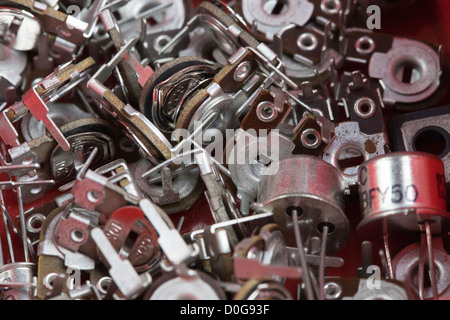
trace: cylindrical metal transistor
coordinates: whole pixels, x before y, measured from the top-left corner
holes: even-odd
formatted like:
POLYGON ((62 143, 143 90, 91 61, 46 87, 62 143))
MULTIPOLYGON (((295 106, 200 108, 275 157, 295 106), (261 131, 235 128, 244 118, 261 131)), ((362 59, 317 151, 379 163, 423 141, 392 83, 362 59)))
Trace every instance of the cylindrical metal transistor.
POLYGON ((347 240, 349 229, 349 223, 343 211, 344 184, 340 171, 332 165, 317 157, 306 155, 298 155, 273 162, 263 171, 259 186, 258 200, 266 209, 274 212, 275 222, 281 226, 288 246, 296 246, 294 225, 292 217, 293 211, 297 212, 299 228, 303 242, 307 248, 312 237, 320 238, 324 227, 328 227, 328 238, 326 252, 331 255, 336 254, 343 246, 347 240))
POLYGON ((374 158, 363 163, 359 169, 359 197, 363 219, 358 226, 358 232, 366 238, 374 239, 384 234, 394 235, 398 233, 417 232, 423 230, 424 223, 429 221, 432 234, 437 234, 441 232, 441 220, 450 217, 446 210, 446 201, 444 167, 441 159, 431 154, 419 152, 396 152, 374 158))
POLYGON ((390 278, 395 278, 394 269, 391 258, 388 238, 395 238, 397 242, 402 238, 407 238, 407 234, 420 235, 421 252, 427 251, 426 258, 421 253, 419 271, 419 297, 424 300, 425 259, 430 270, 429 275, 434 299, 439 296, 432 239, 432 234, 438 234, 442 232, 443 221, 450 218, 446 208, 446 200, 444 166, 441 159, 431 154, 419 152, 397 152, 371 159, 360 166, 358 174, 359 180, 359 196, 363 218, 357 228, 358 232, 366 238, 373 240, 377 238, 383 238, 385 253, 385 259, 390 278))
POLYGON ((0 268, 0 283, 6 283, 10 282, 16 284, 15 286, 9 287, 0 287, 0 300, 32 300, 33 282, 33 277, 35 274, 36 265, 28 262, 19 262, 5 265, 0 268), (19 284, 22 286, 17 287, 17 284, 19 284))

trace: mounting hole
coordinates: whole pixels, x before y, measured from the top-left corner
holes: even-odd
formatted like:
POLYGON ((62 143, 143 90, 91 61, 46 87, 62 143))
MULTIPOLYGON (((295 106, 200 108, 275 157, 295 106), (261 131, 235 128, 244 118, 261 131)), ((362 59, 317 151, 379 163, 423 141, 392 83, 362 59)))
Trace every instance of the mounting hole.
POLYGON ((310 51, 315 49, 317 47, 318 41, 317 37, 314 34, 310 33, 304 33, 300 35, 297 41, 297 44, 299 48, 306 51, 310 51))
POLYGON ((444 156, 448 146, 446 136, 442 133, 440 128, 436 127, 430 128, 425 128, 416 133, 415 137, 413 139, 413 147, 415 151, 425 152, 428 153, 433 154, 440 157, 444 156))
POLYGON ((341 2, 338 0, 323 0, 321 3, 320 7, 323 12, 329 14, 337 14, 341 8, 341 2))
POLYGON ((35 213, 28 218, 27 223, 27 230, 32 233, 38 233, 41 231, 42 225, 45 220, 46 219, 44 215, 37 213, 35 213))
POLYGON ((43 279, 43 284, 46 289, 51 290, 53 289, 53 282, 59 275, 56 273, 48 273, 43 279))
POLYGON ((289 206, 285 211, 288 216, 292 218, 295 210, 297 212, 297 216, 298 218, 302 216, 304 213, 304 209, 298 206, 289 206))
POLYGON ((349 175, 356 174, 357 169, 365 160, 364 154, 359 148, 351 146, 346 146, 340 150, 337 156, 336 161, 336 166, 345 174, 349 175))
POLYGON ((318 136, 315 134, 311 133, 306 136, 306 140, 310 143, 314 143, 318 140, 318 136))
POLYGON ((84 237, 84 233, 80 230, 76 230, 78 229, 71 231, 71 237, 73 241, 78 242, 78 243, 83 241, 84 237))
POLYGON ((300 138, 301 138, 301 142, 304 147, 310 149, 314 149, 318 147, 321 144, 322 140, 321 135, 317 130, 310 128, 303 131, 300 138))
POLYGON ((112 282, 112 278, 108 277, 101 277, 97 282, 96 287, 100 294, 106 294, 112 282))
POLYGON ((97 203, 98 202, 100 198, 100 194, 95 190, 92 190, 88 192, 87 195, 88 200, 93 203, 97 203))
POLYGON ((342 287, 337 283, 333 282, 329 282, 324 285, 324 290, 325 298, 328 300, 332 300, 339 299, 342 293, 342 287))
POLYGON ((360 37, 355 43, 355 47, 358 53, 365 55, 372 53, 375 49, 375 43, 372 38, 371 38, 367 36, 362 36, 364 37, 360 37))
POLYGON ((335 229, 334 224, 333 224, 329 222, 322 222, 317 225, 317 230, 321 233, 323 233, 323 229, 326 227, 328 227, 328 234, 329 234, 333 233, 335 229))
POLYGON ((233 75, 233 79, 237 82, 240 82, 246 79, 250 73, 251 69, 251 63, 248 61, 242 61, 237 67, 233 75))
POLYGON ((154 42, 154 49, 159 52, 165 45, 171 41, 171 37, 170 37, 167 35, 161 35, 157 37, 154 42))
POLYGON ((288 0, 266 0, 264 4, 263 5, 263 9, 267 14, 272 15, 278 15, 282 14, 287 11, 287 10, 289 6, 288 4, 288 0))
POLYGON ((371 117, 375 114, 376 110, 376 105, 374 101, 370 98, 366 97, 365 97, 358 99, 354 104, 354 110, 358 117, 362 118, 363 119, 367 119, 371 117))
POLYGON ((396 79, 401 82, 405 84, 413 84, 420 80, 422 76, 423 73, 422 68, 418 62, 411 59, 412 60, 406 60, 399 63, 398 63, 394 69, 396 79))
POLYGON ((258 119, 264 122, 268 122, 272 121, 276 118, 278 114, 276 110, 274 105, 270 102, 264 101, 257 106, 256 112, 258 119))

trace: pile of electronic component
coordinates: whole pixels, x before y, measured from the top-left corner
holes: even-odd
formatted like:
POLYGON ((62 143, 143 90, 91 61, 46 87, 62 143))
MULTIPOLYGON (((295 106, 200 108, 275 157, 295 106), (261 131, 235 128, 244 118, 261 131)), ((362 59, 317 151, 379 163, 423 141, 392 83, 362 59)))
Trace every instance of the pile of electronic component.
POLYGON ((446 93, 447 64, 440 47, 367 29, 367 8, 373 5, 382 10, 394 10, 414 1, 292 0, 244 0, 197 4, 181 0, 83 0, 4 0, 0 8, 0 94, 1 180, 2 241, 0 277, 2 299, 252 299, 450 299, 449 226, 446 187, 450 181, 449 155, 450 115, 446 107, 432 109, 446 93), (364 240, 355 246, 362 249, 361 267, 354 278, 326 276, 329 268, 345 268, 345 260, 337 256, 355 232, 364 240), (183 226, 179 213, 193 214, 191 208, 204 199, 207 206, 193 207, 209 220, 200 227, 183 226), (346 203, 350 198, 359 200, 357 230, 351 231, 346 203), (382 251, 373 253, 374 243, 381 243, 382 251), (393 243, 399 244, 400 250, 390 250, 393 243), (288 289, 293 282, 298 290, 288 289))

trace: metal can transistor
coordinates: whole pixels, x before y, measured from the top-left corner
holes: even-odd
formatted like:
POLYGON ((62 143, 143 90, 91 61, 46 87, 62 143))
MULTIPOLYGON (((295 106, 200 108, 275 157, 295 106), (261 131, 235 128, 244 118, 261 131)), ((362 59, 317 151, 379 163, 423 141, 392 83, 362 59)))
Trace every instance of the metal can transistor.
POLYGON ((361 165, 358 172, 359 188, 359 199, 363 218, 358 227, 358 232, 366 238, 383 234, 394 234, 398 231, 404 233, 420 231, 422 226, 426 221, 430 221, 433 234, 440 233, 442 220, 450 217, 446 209, 446 199, 444 166, 440 158, 431 154, 419 152, 395 152, 370 159, 361 165))

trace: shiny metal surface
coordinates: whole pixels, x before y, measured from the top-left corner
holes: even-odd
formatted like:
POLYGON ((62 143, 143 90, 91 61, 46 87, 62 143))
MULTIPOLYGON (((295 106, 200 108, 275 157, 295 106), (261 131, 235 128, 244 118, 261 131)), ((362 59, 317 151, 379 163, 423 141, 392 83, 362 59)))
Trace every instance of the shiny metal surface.
POLYGON ((290 214, 293 209, 297 210, 299 215, 299 225, 306 248, 313 237, 321 235, 321 227, 325 225, 332 226, 334 231, 330 231, 327 252, 332 255, 338 252, 344 244, 347 238, 349 230, 348 220, 345 215, 343 209, 344 184, 340 172, 334 167, 324 161, 311 156, 299 155, 274 162, 263 172, 258 193, 258 202, 262 203, 267 210, 273 211, 275 220, 281 227, 285 235, 287 245, 295 245, 293 230, 293 221, 290 214))
POLYGON ((358 172, 359 182, 359 196, 363 218, 357 228, 363 236, 369 237, 369 230, 371 235, 378 231, 379 235, 400 232, 411 232, 421 230, 421 225, 426 221, 430 221, 434 233, 441 233, 441 220, 450 218, 446 208, 445 177, 443 163, 439 158, 433 155, 419 152, 396 152, 371 159, 361 165, 358 172))
POLYGON ((0 42, 9 47, 15 50, 22 51, 28 51, 34 49, 38 43, 43 30, 40 21, 27 11, 13 8, 0 8, 0 24, 3 28, 0 28, 0 42))
POLYGON ((265 36, 269 41, 273 41, 273 36, 278 33, 286 26, 291 23, 303 25, 311 18, 314 7, 310 2, 301 0, 275 1, 252 0, 248 1, 239 1, 242 8, 243 17, 245 18, 249 25, 254 25, 257 31, 265 35, 265 36))
POLYGON ((3 283, 11 282, 13 283, 26 284, 21 288, 17 288, 15 286, 11 288, 6 287, 2 287, 0 291, 0 297, 4 300, 31 300, 31 296, 33 280, 36 270, 36 265, 33 263, 20 262, 18 263, 14 263, 3 266, 0 269, 0 282, 3 283), (28 283, 31 286, 27 286, 28 283))
MULTIPOLYGON (((89 118, 90 114, 82 110, 77 106, 73 104, 67 103, 52 103, 48 105, 49 111, 49 117, 53 119, 57 125, 61 127, 62 125, 67 124, 73 121, 85 118, 89 118)), ((43 123, 36 120, 31 114, 27 114, 24 118, 21 123, 21 130, 24 137, 26 141, 30 141, 39 137, 46 133, 45 127, 43 123)))
MULTIPOLYGON (((394 257, 393 262, 394 271, 396 279, 404 283, 409 285, 416 294, 419 295, 419 281, 420 247, 420 243, 413 243, 402 250, 394 257)), ((450 276, 449 272, 450 264, 450 257, 448 252, 444 249, 442 241, 439 237, 435 237, 433 241, 434 265, 435 263, 437 282, 437 288, 439 299, 446 300, 450 297, 450 276)), ((429 285, 424 287, 424 299, 431 299, 433 296, 431 285, 429 285)))
POLYGON ((383 82, 385 89, 383 99, 386 104, 391 105, 398 103, 410 103, 422 101, 431 96, 438 89, 440 81, 440 58, 438 52, 434 50, 429 46, 421 42, 405 39, 394 39, 392 47, 386 54, 380 53, 374 53, 369 64, 369 75, 374 78, 379 79, 383 82), (411 79, 403 81, 403 72, 408 68, 412 69, 411 79))
POLYGON ((12 49, 4 45, 0 44, 0 100, 5 101, 8 97, 7 90, 11 90, 11 87, 18 90, 22 84, 24 80, 27 66, 27 58, 25 53, 12 49))

